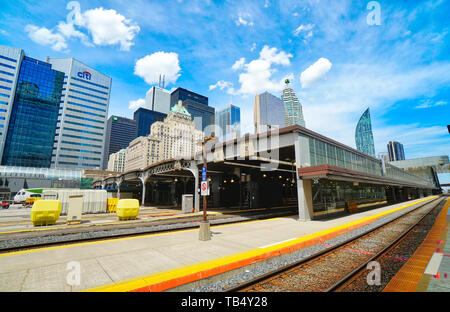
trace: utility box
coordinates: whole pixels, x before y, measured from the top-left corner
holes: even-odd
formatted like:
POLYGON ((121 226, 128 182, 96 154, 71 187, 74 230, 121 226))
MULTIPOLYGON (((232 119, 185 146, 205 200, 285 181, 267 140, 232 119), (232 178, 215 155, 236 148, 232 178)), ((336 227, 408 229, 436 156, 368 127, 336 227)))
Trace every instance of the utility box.
POLYGON ((190 213, 193 212, 193 195, 191 194, 183 194, 182 197, 182 212, 186 213, 190 213))
POLYGON ((81 219, 83 206, 83 195, 69 195, 68 203, 67 224, 77 224, 81 223, 81 219))

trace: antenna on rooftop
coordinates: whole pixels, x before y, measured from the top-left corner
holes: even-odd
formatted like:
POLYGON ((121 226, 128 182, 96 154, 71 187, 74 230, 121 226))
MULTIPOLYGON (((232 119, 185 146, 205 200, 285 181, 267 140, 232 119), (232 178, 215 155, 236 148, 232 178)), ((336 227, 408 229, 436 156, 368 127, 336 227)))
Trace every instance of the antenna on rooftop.
POLYGON ((163 85, 162 87, 164 90, 165 86, 165 75, 163 75, 163 85))
POLYGON ((159 78, 158 87, 162 86, 161 85, 161 75, 160 73, 159 78))

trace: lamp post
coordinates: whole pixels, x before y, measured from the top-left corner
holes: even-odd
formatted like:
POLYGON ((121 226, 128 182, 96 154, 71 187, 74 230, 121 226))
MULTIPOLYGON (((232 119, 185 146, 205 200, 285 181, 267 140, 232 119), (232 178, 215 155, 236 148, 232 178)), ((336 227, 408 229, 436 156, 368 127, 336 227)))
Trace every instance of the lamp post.
MULTIPOLYGON (((204 240, 202 241, 210 240, 211 238, 210 228, 210 224, 208 220, 207 219, 207 195, 203 195, 203 219, 200 223, 199 236, 199 240, 204 240)), ((206 136, 202 141, 198 143, 202 145, 203 166, 205 169, 205 172, 207 167, 206 152, 206 143, 215 141, 216 137, 213 135, 209 136, 206 136)))

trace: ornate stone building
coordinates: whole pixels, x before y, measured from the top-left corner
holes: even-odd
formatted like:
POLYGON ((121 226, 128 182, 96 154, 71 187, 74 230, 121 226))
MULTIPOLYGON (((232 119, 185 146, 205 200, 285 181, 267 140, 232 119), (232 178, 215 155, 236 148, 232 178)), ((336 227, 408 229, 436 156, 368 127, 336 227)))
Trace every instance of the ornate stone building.
POLYGON ((139 137, 132 141, 127 149, 125 171, 144 168, 153 163, 167 159, 178 157, 188 157, 192 156, 196 153, 201 151, 201 145, 197 144, 203 139, 203 132, 195 129, 195 125, 190 114, 182 104, 181 99, 177 104, 172 107, 168 115, 163 122, 159 121, 152 124, 151 128, 150 135, 146 137, 139 137))
POLYGON ((110 155, 109 158, 107 169, 109 171, 124 172, 125 168, 126 149, 122 149, 117 152, 110 155))

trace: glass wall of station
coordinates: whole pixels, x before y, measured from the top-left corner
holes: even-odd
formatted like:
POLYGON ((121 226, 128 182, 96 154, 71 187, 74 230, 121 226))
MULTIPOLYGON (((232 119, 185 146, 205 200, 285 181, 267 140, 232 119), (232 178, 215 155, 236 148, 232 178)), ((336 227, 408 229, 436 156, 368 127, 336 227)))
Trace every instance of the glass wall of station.
POLYGON ((314 138, 309 137, 310 162, 312 166, 322 165, 327 164, 361 172, 379 176, 383 175, 381 161, 368 158, 322 141, 314 138))
POLYGON ((341 181, 337 181, 325 179, 317 179, 312 181, 312 188, 313 210, 314 217, 320 216, 332 213, 345 211, 349 202, 353 202, 357 204, 359 208, 367 207, 386 203, 386 191, 384 186, 380 185, 341 181))

